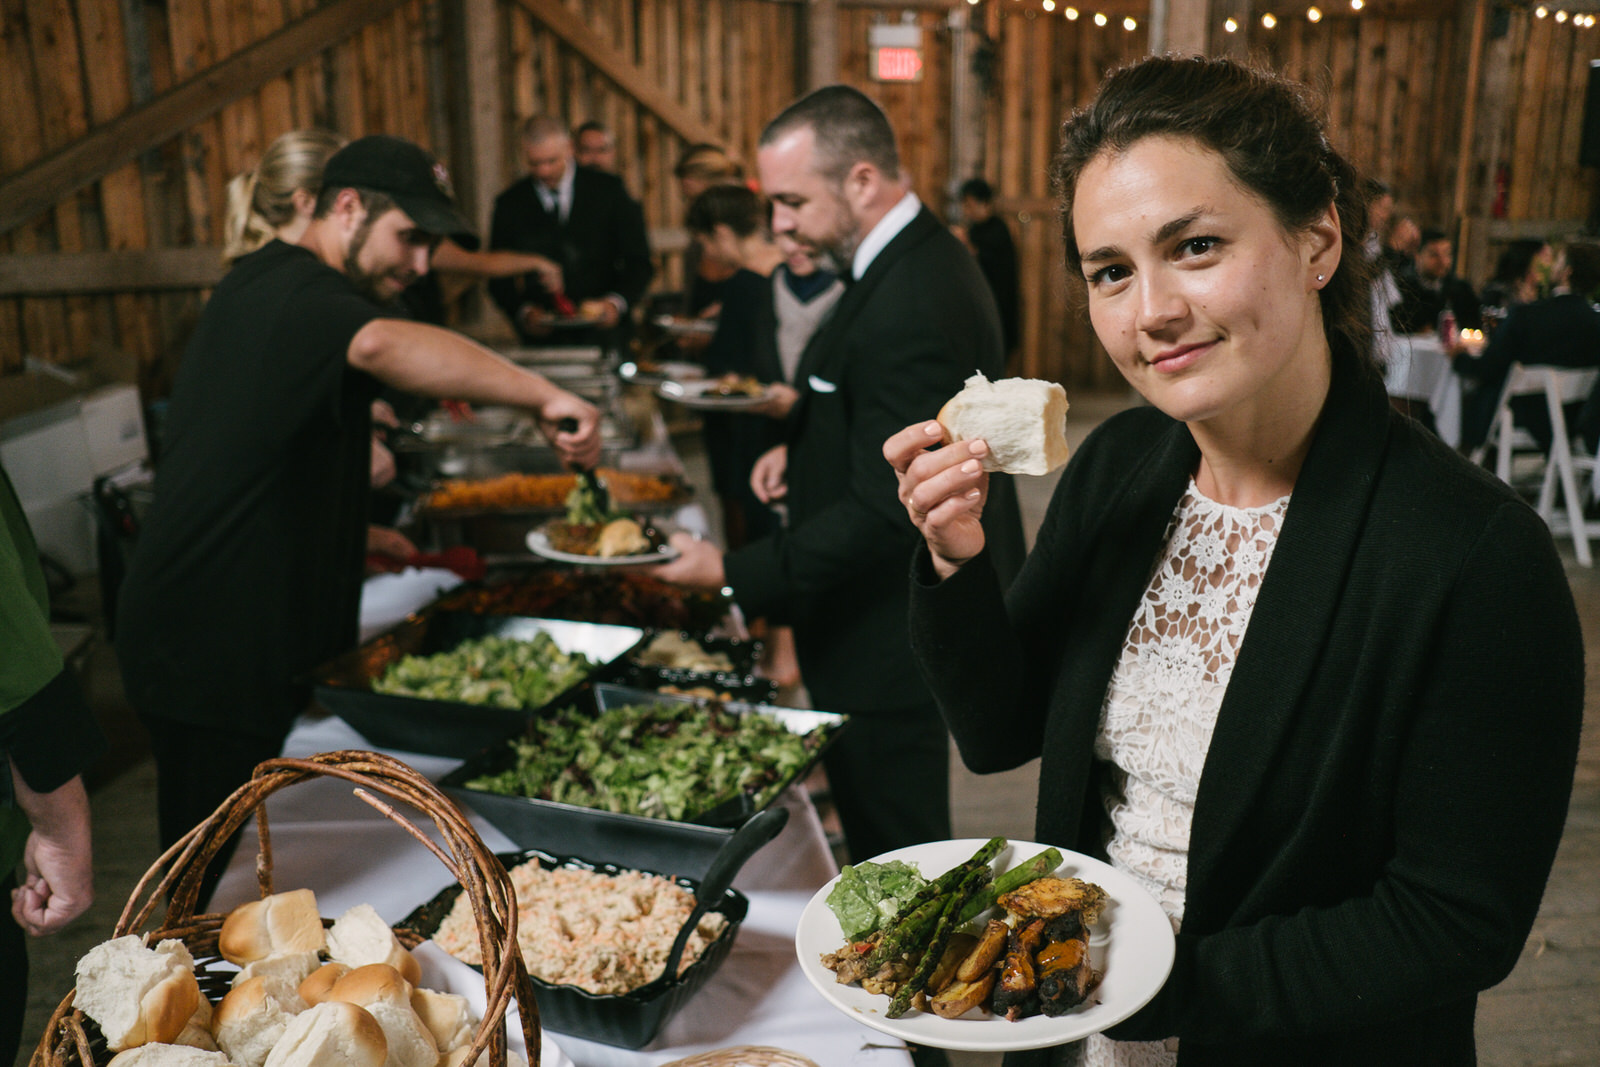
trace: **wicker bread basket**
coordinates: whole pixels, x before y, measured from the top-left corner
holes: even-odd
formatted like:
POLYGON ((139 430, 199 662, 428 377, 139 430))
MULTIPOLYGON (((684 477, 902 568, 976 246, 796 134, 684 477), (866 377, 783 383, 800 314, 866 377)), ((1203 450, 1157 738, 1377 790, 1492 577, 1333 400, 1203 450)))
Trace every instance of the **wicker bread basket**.
MULTIPOLYGON (((260 845, 255 867, 262 897, 273 893, 271 843, 264 801, 279 789, 320 776, 343 778, 354 785, 354 794, 402 827, 438 857, 467 893, 475 915, 482 949, 486 1008, 467 1062, 474 1062, 487 1048, 491 1067, 505 1067, 507 1056, 505 1014, 515 997, 532 1066, 539 1063, 541 1029, 532 987, 516 943, 516 894, 505 870, 454 804, 424 777, 400 761, 368 751, 338 751, 303 759, 274 759, 259 764, 252 779, 235 791, 214 813, 159 858, 135 888, 111 936, 141 933, 149 946, 163 939, 180 939, 195 958, 202 991, 214 1000, 226 989, 227 973, 209 969, 220 960, 217 944, 224 914, 193 914, 201 878, 219 847, 255 813, 260 845), (442 849, 388 802, 399 801, 431 818, 445 841, 442 849), (165 917, 152 929, 151 919, 164 905, 165 917)), ((69 993, 55 1010, 32 1057, 29 1067, 103 1067, 111 1055, 97 1027, 73 1006, 74 993, 69 993)), ((410 930, 396 932, 409 949, 419 940, 410 930)))

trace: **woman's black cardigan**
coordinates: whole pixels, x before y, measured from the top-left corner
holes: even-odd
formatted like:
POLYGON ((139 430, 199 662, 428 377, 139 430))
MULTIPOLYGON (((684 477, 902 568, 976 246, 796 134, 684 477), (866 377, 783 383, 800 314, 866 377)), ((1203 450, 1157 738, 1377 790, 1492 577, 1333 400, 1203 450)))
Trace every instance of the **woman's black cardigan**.
MULTIPOLYGON (((1180 1064, 1472 1064, 1476 994, 1508 975, 1531 928, 1560 836, 1573 778, 1583 699, 1583 646, 1570 590, 1546 526, 1506 488, 1390 408, 1380 383, 1340 360, 1231 678, 1199 783, 1190 844, 1186 906, 1173 972, 1153 1002, 1110 1034, 1123 1039, 1180 1038, 1180 1064)), ((1037 839, 1102 857, 1105 820, 1092 748, 1111 673, 1199 451, 1185 426, 1147 407, 1118 415, 1096 430, 1065 470, 1026 566, 1004 597, 988 567, 970 565, 938 584, 921 548, 911 610, 912 643, 968 767, 979 773, 1010 769, 1041 755, 1037 839)), ((1060 1050, 1007 1062, 1070 1063, 1060 1050)))

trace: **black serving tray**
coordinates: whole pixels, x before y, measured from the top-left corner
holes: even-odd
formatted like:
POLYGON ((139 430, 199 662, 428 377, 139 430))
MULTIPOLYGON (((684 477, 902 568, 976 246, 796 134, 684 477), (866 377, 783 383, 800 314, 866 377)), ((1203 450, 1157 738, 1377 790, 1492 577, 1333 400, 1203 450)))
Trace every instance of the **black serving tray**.
MULTIPOLYGON (((382 748, 465 759, 519 731, 538 708, 514 709, 380 693, 371 688, 372 681, 405 655, 429 655, 453 648, 467 640, 490 635, 530 638, 537 631, 549 632, 564 652, 582 651, 601 666, 589 677, 605 676, 643 636, 643 629, 584 622, 461 612, 431 612, 417 615, 319 668, 312 676, 315 699, 323 708, 345 720, 371 743, 382 748)), ((581 682, 555 697, 567 701, 583 686, 581 682)))
MULTIPOLYGON (((649 1043, 694 994, 704 987, 730 954, 737 932, 748 911, 748 898, 731 888, 709 911, 722 914, 728 921, 724 929, 695 962, 670 982, 655 982, 626 994, 596 994, 575 986, 553 984, 531 975, 541 1024, 551 1031, 633 1050, 649 1043)), ((643 867, 591 862, 534 849, 497 856, 508 870, 534 859, 546 869, 573 867, 609 874, 630 870, 660 873, 643 867)), ((397 925, 428 939, 439 928, 462 890, 460 885, 451 885, 420 906, 397 925)), ((692 892, 698 887, 692 878, 665 876, 692 892)))
POLYGON ((708 687, 732 700, 750 704, 771 704, 776 697, 776 683, 757 674, 755 669, 763 648, 761 641, 710 636, 686 630, 677 631, 682 638, 695 640, 708 653, 725 653, 732 664, 732 670, 703 671, 641 663, 639 658, 659 634, 668 631, 650 630, 626 658, 626 663, 620 667, 616 680, 621 684, 643 690, 659 690, 666 685, 681 689, 708 687))
MULTIPOLYGON (((569 855, 596 856, 633 868, 699 878, 734 831, 760 809, 753 804, 721 804, 692 820, 681 821, 599 810, 522 796, 508 796, 468 787, 466 783, 483 775, 501 772, 513 765, 516 756, 507 737, 473 755, 439 782, 441 789, 487 819, 519 847, 569 855)), ((845 716, 829 712, 728 702, 723 705, 736 713, 760 713, 779 719, 794 733, 804 734, 823 726, 822 740, 806 762, 769 792, 774 797, 806 775, 848 722, 845 716)), ((624 704, 671 702, 706 704, 705 699, 666 694, 597 681, 580 693, 577 705, 597 712, 624 704)), ((573 704, 563 700, 547 705, 547 709, 573 704)))

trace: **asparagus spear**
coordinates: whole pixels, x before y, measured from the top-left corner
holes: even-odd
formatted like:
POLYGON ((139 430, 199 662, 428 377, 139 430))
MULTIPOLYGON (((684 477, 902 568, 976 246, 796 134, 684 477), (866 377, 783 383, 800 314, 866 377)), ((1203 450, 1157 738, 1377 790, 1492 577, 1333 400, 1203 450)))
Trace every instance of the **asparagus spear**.
POLYGON ((957 918, 963 907, 988 881, 989 874, 986 862, 981 869, 970 870, 956 890, 945 899, 931 941, 925 948, 919 964, 911 976, 896 992, 886 1013, 888 1018, 898 1018, 908 1010, 916 993, 924 989, 943 952, 951 934, 958 925, 957 918))
POLYGON ((950 896, 957 891, 965 878, 980 872, 987 878, 989 869, 988 865, 1006 843, 1003 837, 994 837, 984 844, 972 857, 941 875, 918 892, 901 910, 894 921, 885 929, 878 945, 865 963, 870 973, 901 954, 914 953, 924 946, 935 927, 950 896))
POLYGON ((1045 876, 1059 867, 1062 861, 1061 852, 1052 846, 1029 860, 999 875, 989 884, 981 888, 962 910, 957 920, 957 927, 964 925, 995 904, 1000 896, 1013 891, 1032 881, 1045 876))

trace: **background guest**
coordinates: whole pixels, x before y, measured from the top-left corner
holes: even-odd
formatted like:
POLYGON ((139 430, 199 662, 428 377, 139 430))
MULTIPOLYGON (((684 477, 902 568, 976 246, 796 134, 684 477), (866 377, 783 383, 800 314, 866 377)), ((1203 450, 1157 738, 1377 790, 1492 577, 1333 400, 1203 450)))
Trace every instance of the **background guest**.
POLYGON ((993 189, 986 180, 974 178, 963 183, 959 191, 962 225, 952 228, 977 258, 978 264, 994 298, 1000 317, 1005 348, 1009 360, 1016 352, 1020 334, 1020 320, 1016 246, 1006 222, 995 211, 993 189))
POLYGON ((573 129, 574 157, 579 166, 590 167, 613 174, 617 173, 617 151, 614 136, 606 126, 595 120, 587 120, 573 129))
POLYGON ((558 117, 534 116, 524 124, 521 142, 528 174, 499 195, 493 208, 490 245, 493 249, 537 253, 561 265, 563 286, 555 288, 536 272, 490 281, 490 293, 526 343, 547 340, 569 301, 580 316, 595 318, 599 325, 592 330, 563 329, 563 342, 619 344, 627 339, 627 312, 638 303, 654 274, 642 211, 615 175, 576 164, 571 135, 558 117))
POLYGON ((1454 315, 1456 328, 1482 328, 1482 322, 1479 301, 1470 284, 1453 272, 1454 244, 1442 230, 1428 229, 1421 232, 1418 249, 1409 270, 1403 270, 1398 276, 1402 300, 1393 313, 1393 324, 1400 333, 1430 333, 1439 329, 1443 312, 1449 309, 1454 315))

